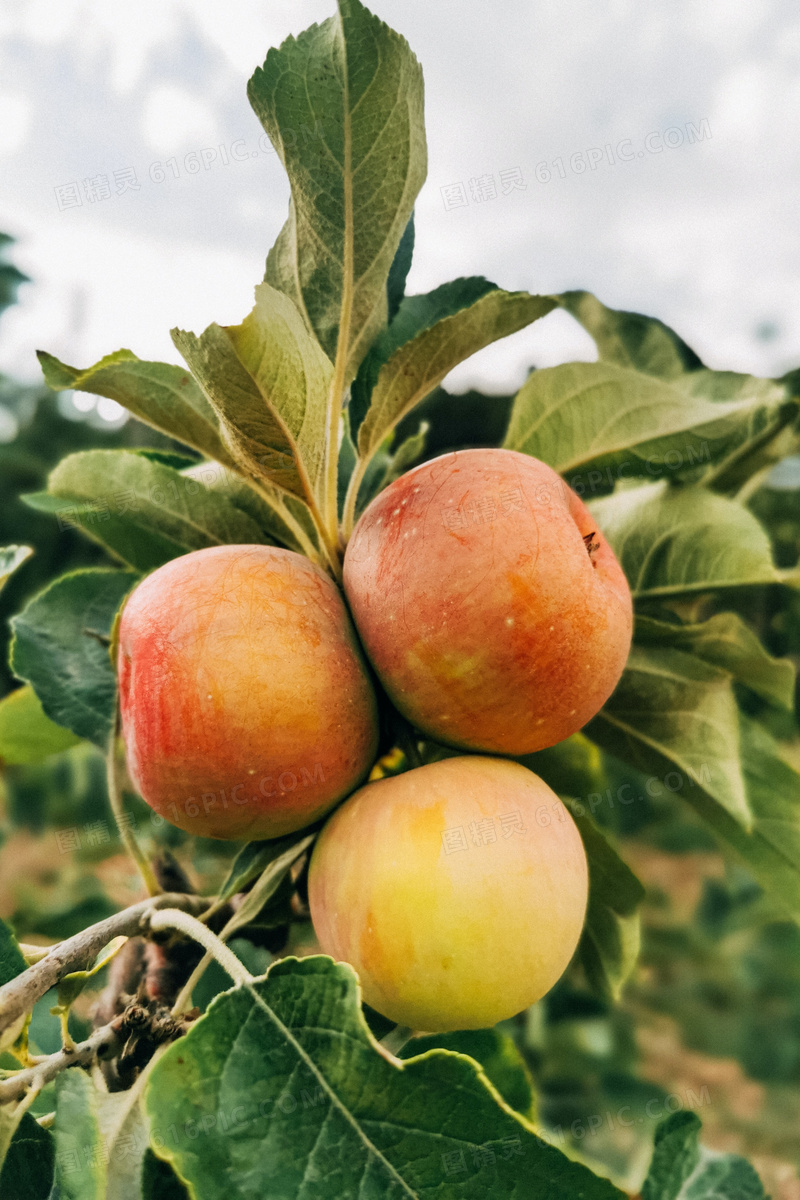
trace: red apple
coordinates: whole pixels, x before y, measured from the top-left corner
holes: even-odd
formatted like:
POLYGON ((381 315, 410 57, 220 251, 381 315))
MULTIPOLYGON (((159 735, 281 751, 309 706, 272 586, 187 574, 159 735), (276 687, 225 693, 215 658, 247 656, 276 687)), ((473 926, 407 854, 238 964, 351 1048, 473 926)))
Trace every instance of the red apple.
POLYGON ((372 765, 377 743, 377 714, 373 689, 343 600, 332 579, 301 555, 284 549, 258 545, 229 545, 195 551, 165 564, 142 581, 126 603, 120 620, 118 659, 121 716, 131 778, 149 805, 174 824, 194 834, 229 839, 273 838, 313 822, 358 785, 372 765))
POLYGON ((596 714, 615 687, 627 660, 632 634, 632 596, 621 568, 588 509, 549 466, 527 455, 504 449, 475 449, 443 455, 404 474, 371 502, 356 526, 344 560, 344 587, 358 632, 374 668, 395 706, 419 729, 436 740, 461 748, 523 756, 570 736, 596 714))

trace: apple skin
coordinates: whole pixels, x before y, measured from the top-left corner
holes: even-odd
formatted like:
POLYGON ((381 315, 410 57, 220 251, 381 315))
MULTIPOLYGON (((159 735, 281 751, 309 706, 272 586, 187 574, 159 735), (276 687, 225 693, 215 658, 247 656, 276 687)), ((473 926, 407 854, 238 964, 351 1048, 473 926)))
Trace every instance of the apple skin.
POLYGON ((350 797, 328 820, 316 844, 309 871, 309 900, 314 929, 323 952, 353 965, 360 978, 364 999, 384 1016, 413 1029, 433 1032, 487 1027, 511 1017, 542 997, 565 971, 580 938, 587 903, 588 869, 581 837, 565 805, 539 777, 516 762, 479 756, 458 756, 367 784, 350 797), (487 841, 476 846, 472 834, 487 841), (521 823, 523 831, 507 829, 521 823))
POLYGON ((378 725, 375 695, 342 596, 331 579, 302 555, 284 549, 259 545, 229 545, 196 551, 168 562, 141 581, 125 604, 119 624, 118 664, 122 726, 131 778, 150 808, 192 834, 223 839, 271 839, 314 822, 362 781, 375 759, 378 725))
POLYGON ((344 558, 344 588, 365 651, 391 700, 413 725, 434 739, 454 747, 518 756, 551 746, 576 732, 597 713, 614 689, 626 663, 632 636, 632 601, 627 581, 612 551, 583 502, 550 467, 532 457, 507 449, 478 449, 452 452, 423 464, 400 477, 371 502, 357 523, 344 558))

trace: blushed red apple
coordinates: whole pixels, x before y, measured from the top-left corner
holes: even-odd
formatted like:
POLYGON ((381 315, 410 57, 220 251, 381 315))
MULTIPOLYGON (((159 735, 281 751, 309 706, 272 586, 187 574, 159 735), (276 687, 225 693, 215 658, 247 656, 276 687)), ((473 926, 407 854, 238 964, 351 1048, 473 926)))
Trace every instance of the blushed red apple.
POLYGON ((555 793, 535 774, 516 762, 479 756, 458 756, 365 785, 330 817, 315 846, 309 871, 309 900, 314 927, 323 952, 351 964, 358 974, 365 1000, 388 1018, 417 1030, 436 1031, 487 1027, 515 1015, 543 996, 564 972, 580 939, 587 904, 588 872, 583 842, 571 816, 555 793))
POLYGON ((118 658, 121 716, 131 778, 150 807, 190 833, 226 839, 272 838, 307 826, 358 785, 372 765, 377 743, 376 699, 343 599, 331 578, 301 555, 284 549, 259 545, 229 545, 192 552, 166 564, 140 582, 126 603, 120 620, 118 658))
POLYGON ((404 474, 371 502, 357 524, 345 554, 344 587, 364 648, 392 702, 416 727, 433 738, 456 747, 513 755, 530 753, 567 738, 592 718, 612 692, 627 661, 632 632, 632 600, 624 573, 588 509, 551 468, 532 457, 507 449, 474 449, 443 455, 404 474))

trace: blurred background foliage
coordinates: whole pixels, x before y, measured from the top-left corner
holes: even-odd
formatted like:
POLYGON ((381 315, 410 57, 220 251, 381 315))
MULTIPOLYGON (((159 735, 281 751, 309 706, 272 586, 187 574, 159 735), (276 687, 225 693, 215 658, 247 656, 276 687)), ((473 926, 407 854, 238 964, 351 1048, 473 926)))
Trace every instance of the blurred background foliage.
MULTIPOLYGON (((606 1170, 640 1175, 650 1155, 654 1125, 676 1108, 696 1108, 703 1120, 706 1145, 750 1157, 775 1200, 800 1200, 800 928, 779 915, 747 872, 724 857, 707 827, 664 786, 648 789, 646 779, 584 740, 566 775, 559 755, 546 751, 529 759, 533 769, 584 803, 646 886, 640 962, 617 1005, 592 996, 575 968, 537 1005, 499 1030, 516 1043, 528 1069, 509 1078, 497 1046, 486 1066, 502 1090, 533 1091, 535 1108, 557 1145, 606 1170)), ((104 762, 96 749, 83 743, 34 765, 0 765, 0 917, 11 922, 20 940, 42 944, 65 937, 140 897, 139 877, 122 848, 107 806, 104 762)), ((44 489, 48 472, 64 455, 81 449, 145 446, 170 449, 169 441, 134 420, 99 410, 95 400, 0 379, 0 544, 29 544, 35 552, 0 593, 0 697, 19 685, 8 672, 8 618, 51 578, 76 567, 109 562, 103 550, 79 533, 26 506, 19 495, 44 489)), ((428 423, 424 458, 466 445, 491 445, 503 440, 512 398, 471 393, 455 398, 440 388, 397 428, 395 445, 428 423)), ((274 897, 261 917, 232 946, 253 972, 264 972, 272 952, 314 953, 315 939, 302 902, 303 877, 274 897)), ((789 458, 761 479, 749 502, 772 536, 778 566, 793 567, 800 556, 800 458, 789 458)), ((125 798, 140 837, 174 856, 198 892, 219 887, 236 846, 190 837, 164 823, 157 827, 144 803, 131 793, 125 798)), ((800 591, 766 587, 726 596, 726 606, 744 615, 772 654, 800 659, 800 591)), ((782 741, 785 754, 800 768, 800 740, 795 719, 750 695, 745 703, 782 741)), ((38 1003, 29 1035, 36 1051, 51 1052, 59 1046, 58 1020, 48 1012, 54 996, 38 1003)), ((25 279, 7 259, 10 238, 0 237, 0 310, 11 304, 25 279)), ((91 1008, 105 982, 102 973, 76 1004, 69 1019, 74 1037, 88 1032, 91 1008)), ((202 1008, 228 981, 216 967, 203 979, 202 1008)), ((36 1101, 35 1114, 52 1109, 50 1087, 36 1101)))

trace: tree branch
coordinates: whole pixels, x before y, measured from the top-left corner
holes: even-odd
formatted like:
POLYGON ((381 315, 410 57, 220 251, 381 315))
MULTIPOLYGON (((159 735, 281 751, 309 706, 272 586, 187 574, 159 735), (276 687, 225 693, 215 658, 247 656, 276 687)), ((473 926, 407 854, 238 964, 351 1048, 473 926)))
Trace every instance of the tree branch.
POLYGON ((129 936, 146 935, 149 931, 149 916, 158 909, 170 907, 201 914, 210 904, 210 899, 191 895, 166 893, 143 901, 105 919, 57 945, 43 958, 0 988, 0 1034, 21 1016, 32 1009, 37 1000, 66 975, 73 971, 87 969, 93 962, 98 952, 115 937, 121 935, 129 936))
POLYGON ((59 1051, 35 1061, 33 1066, 18 1071, 0 1084, 0 1105, 23 1099, 30 1090, 38 1092, 62 1071, 76 1066, 89 1067, 95 1063, 129 1059, 128 1068, 135 1064, 134 1069, 137 1073, 152 1060, 155 1050, 185 1033, 196 1016, 196 1012, 181 1020, 174 1019, 164 1007, 156 1005, 145 1008, 133 1002, 125 1011, 95 1031, 82 1043, 65 1046, 59 1051))
POLYGON ((89 1066, 97 1059, 109 1058, 122 1048, 124 1039, 120 1035, 123 1017, 117 1017, 115 1021, 93 1032, 87 1040, 69 1049, 65 1048, 44 1058, 34 1066, 19 1072, 0 1083, 0 1105, 21 1100, 32 1086, 39 1090, 52 1080, 62 1071, 73 1066, 89 1066))

